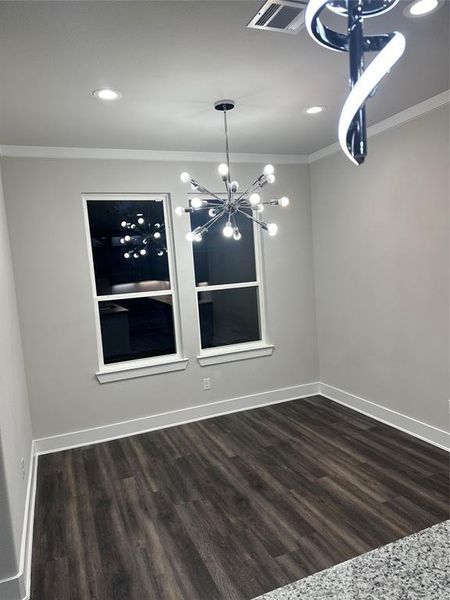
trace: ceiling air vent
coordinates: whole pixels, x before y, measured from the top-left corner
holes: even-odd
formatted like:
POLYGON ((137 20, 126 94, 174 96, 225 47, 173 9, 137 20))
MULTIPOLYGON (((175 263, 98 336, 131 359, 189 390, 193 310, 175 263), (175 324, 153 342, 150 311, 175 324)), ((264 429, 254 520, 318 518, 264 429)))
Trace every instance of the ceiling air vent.
POLYGON ((307 4, 307 0, 268 0, 251 20, 246 27, 251 28, 295 34, 304 26, 304 12, 307 4))

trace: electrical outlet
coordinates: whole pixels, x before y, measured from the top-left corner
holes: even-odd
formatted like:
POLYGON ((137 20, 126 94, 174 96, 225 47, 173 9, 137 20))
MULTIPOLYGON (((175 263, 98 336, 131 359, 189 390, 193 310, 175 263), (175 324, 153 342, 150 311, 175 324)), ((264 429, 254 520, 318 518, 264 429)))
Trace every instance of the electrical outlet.
POLYGON ((25 480, 25 474, 26 476, 25 467, 25 461, 23 457, 22 457, 20 462, 21 466, 22 479, 25 480))
POLYGON ((212 389, 211 388, 211 381, 210 377, 206 377, 208 378, 203 378, 203 389, 204 391, 212 389))

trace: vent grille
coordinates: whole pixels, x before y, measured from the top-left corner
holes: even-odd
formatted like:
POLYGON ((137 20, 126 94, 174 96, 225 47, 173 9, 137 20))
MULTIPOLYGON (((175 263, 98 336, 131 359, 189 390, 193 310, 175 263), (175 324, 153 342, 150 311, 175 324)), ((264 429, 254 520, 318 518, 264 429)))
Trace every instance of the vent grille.
POLYGON ((255 24, 255 27, 260 27, 266 24, 275 14, 280 8, 280 6, 276 4, 271 4, 269 7, 259 19, 255 24))
POLYGON ((247 25, 248 28, 252 28, 265 30, 282 32, 294 34, 301 30, 304 24, 304 11, 307 4, 307 0, 268 0, 259 10, 258 12, 247 25))

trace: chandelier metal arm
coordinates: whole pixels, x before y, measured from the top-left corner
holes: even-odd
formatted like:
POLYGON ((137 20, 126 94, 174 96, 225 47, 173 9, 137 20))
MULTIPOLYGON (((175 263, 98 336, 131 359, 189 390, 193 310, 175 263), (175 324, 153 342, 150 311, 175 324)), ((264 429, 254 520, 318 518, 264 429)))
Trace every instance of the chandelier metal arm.
POLYGON ((238 196, 237 202, 239 202, 244 199, 245 201, 247 196, 248 196, 256 190, 256 189, 264 187, 268 182, 266 177, 263 172, 239 197, 238 196))
POLYGON ((212 218, 206 223, 198 228, 197 229, 207 232, 215 222, 219 220, 226 212, 225 208, 220 213, 216 215, 212 218))
POLYGON ((196 211, 194 212, 201 211, 209 210, 212 208, 220 208, 223 206, 223 202, 221 203, 212 203, 211 200, 206 200, 203 202, 207 203, 205 205, 198 208, 192 209, 196 211))
POLYGON ((261 221, 244 211, 239 208, 236 211, 245 216, 249 219, 256 223, 264 229, 266 229, 267 228, 267 224, 263 221, 261 221))
POLYGON ((218 196, 200 184, 197 180, 193 179, 191 179, 191 183, 199 192, 212 196, 213 198, 222 202, 223 200, 218 196))

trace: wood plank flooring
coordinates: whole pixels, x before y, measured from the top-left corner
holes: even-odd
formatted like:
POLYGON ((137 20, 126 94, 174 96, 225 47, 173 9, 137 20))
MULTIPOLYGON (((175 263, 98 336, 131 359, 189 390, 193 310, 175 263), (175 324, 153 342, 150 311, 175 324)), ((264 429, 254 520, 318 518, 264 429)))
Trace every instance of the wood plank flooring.
POLYGON ((39 459, 32 573, 32 600, 247 600, 449 518, 448 511, 448 454, 419 440, 318 396, 238 413, 91 446, 43 456, 39 459))

